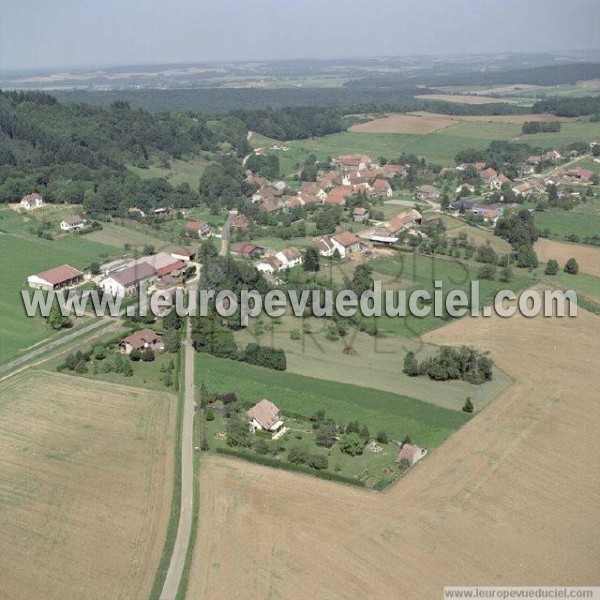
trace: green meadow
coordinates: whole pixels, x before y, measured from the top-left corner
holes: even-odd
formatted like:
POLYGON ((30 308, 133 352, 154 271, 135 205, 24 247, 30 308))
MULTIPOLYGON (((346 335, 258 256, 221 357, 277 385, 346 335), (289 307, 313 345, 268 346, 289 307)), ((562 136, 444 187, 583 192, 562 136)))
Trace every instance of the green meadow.
POLYGON ((443 408, 405 396, 373 389, 308 377, 288 372, 280 372, 199 353, 196 357, 196 381, 199 386, 203 381, 210 392, 234 392, 244 401, 255 403, 264 398, 268 398, 283 410, 308 416, 321 409, 325 410, 327 415, 339 422, 345 423, 355 419, 367 425, 371 431, 386 430, 392 439, 400 440, 407 434, 416 442, 430 448, 439 445, 453 432, 469 420, 469 416, 461 412, 443 408))

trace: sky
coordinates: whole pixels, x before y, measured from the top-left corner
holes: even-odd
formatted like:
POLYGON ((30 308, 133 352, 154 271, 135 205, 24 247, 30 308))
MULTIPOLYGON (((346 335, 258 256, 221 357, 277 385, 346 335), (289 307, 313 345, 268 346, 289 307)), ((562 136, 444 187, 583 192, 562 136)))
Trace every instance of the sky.
POLYGON ((596 49, 600 47, 600 0, 375 0, 212 0, 0 0, 0 70, 38 69, 83 66, 96 66, 303 58, 330 58, 384 56, 472 54, 503 52, 535 52, 553 50, 596 49))

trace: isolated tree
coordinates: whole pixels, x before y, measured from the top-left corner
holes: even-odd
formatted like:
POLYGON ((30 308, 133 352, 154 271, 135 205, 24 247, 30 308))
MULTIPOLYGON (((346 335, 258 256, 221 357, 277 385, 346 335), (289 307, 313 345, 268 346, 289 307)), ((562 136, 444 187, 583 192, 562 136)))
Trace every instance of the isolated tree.
POLYGON ((564 272, 566 273, 575 275, 578 274, 579 268, 579 266, 575 258, 569 258, 564 267, 564 272))
POLYGON ((403 372, 407 375, 411 377, 417 376, 420 374, 419 365, 414 352, 410 351, 406 354, 404 361, 404 365, 403 372))
POLYGON ((370 437, 370 433, 369 429, 367 425, 364 425, 361 430, 360 433, 361 437, 362 437, 364 442, 366 443, 369 441, 370 437))
POLYGON ((174 353, 178 351, 180 346, 180 340, 178 331, 174 329, 167 329, 163 337, 164 348, 166 352, 174 353))
POLYGON ((318 251, 314 247, 309 247, 306 251, 304 256, 304 260, 303 267, 305 271, 310 272, 316 272, 320 270, 320 259, 318 251))
POLYGON ((135 348, 133 349, 132 349, 129 355, 130 360, 136 362, 140 360, 142 356, 142 351, 136 348, 135 348))
POLYGON ((511 267, 509 263, 507 263, 502 269, 499 277, 500 281, 507 283, 512 281, 514 277, 512 268, 511 267))
POLYGON ((496 272, 496 266, 492 264, 486 264, 479 268, 478 275, 480 280, 494 280, 496 272))
POLYGON ((329 448, 333 446, 335 442, 337 431, 336 424, 332 421, 328 421, 320 424, 316 431, 316 444, 323 447, 329 448))
POLYGON ((129 377, 133 376, 134 372, 133 368, 130 362, 124 361, 122 369, 122 373, 125 377, 129 377))
POLYGON ((532 245, 528 244, 523 244, 518 247, 515 258, 515 262, 518 267, 533 268, 537 268, 538 264, 538 258, 536 253, 532 245))
POLYGON ((546 265, 545 272, 546 275, 555 275, 557 274, 559 270, 559 266, 558 262, 554 259, 549 259, 546 265))
POLYGON ((472 413, 474 409, 474 407, 470 397, 467 397, 463 406, 462 411, 468 413, 472 413))

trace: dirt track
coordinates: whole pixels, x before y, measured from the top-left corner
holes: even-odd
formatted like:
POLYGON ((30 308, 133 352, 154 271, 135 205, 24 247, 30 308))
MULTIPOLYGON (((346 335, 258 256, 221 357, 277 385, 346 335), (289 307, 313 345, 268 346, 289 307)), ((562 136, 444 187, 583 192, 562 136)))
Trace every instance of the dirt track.
POLYGON ((435 343, 469 343, 492 351, 496 360, 517 382, 383 496, 361 492, 343 486, 211 455, 203 460, 201 480, 201 512, 197 548, 190 579, 189 598, 263 598, 368 599, 440 600, 444 585, 476 584, 501 585, 597 585, 600 556, 600 452, 599 353, 600 319, 584 312, 576 319, 462 319, 426 337, 435 343))

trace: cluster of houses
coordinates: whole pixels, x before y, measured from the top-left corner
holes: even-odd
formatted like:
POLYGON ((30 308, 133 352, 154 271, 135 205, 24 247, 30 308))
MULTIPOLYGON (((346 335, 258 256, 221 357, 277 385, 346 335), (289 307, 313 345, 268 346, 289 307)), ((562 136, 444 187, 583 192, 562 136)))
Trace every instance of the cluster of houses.
POLYGON ((259 187, 252 197, 252 202, 256 203, 260 212, 268 213, 310 204, 319 204, 337 206, 344 206, 349 196, 363 193, 367 198, 382 197, 391 197, 393 193, 389 180, 398 174, 403 174, 407 171, 403 165, 380 165, 367 156, 355 155, 347 155, 333 159, 329 170, 318 171, 316 182, 303 182, 297 194, 293 195, 287 194, 287 184, 282 181, 273 183, 262 177, 258 177, 248 174, 246 181, 259 187))
MULTIPOLYGON (((186 248, 178 248, 169 253, 162 252, 137 259, 122 259, 111 261, 100 266, 101 275, 98 284, 103 291, 115 297, 126 297, 136 294, 141 284, 153 285, 158 289, 169 289, 183 284, 183 273, 195 256, 195 252, 186 248)), ((28 277, 28 284, 31 288, 47 290, 56 290, 76 286, 84 282, 84 273, 65 264, 28 277)))

